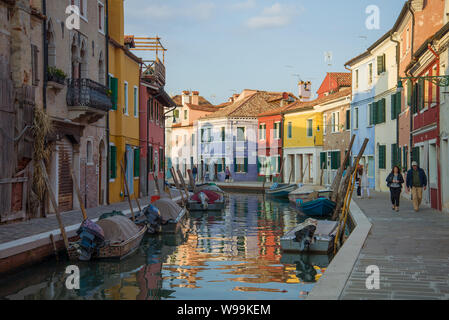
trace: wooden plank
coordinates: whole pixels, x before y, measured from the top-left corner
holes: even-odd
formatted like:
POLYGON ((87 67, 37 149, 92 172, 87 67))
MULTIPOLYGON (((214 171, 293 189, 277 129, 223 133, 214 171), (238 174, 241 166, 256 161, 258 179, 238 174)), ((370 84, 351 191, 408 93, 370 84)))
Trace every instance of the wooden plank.
POLYGON ((123 164, 123 161, 121 161, 120 164, 122 171, 124 179, 127 196, 130 209, 132 217, 132 220, 135 221, 135 218, 133 208, 131 201, 131 197, 129 191, 128 183, 126 177, 126 175, 123 164))
POLYGON ((14 183, 27 182, 28 180, 28 178, 26 177, 22 177, 18 178, 4 179, 0 179, 0 184, 10 184, 14 183))
POLYGON ((55 209, 57 219, 64 242, 65 247, 68 253, 69 244, 68 241, 64 226, 62 220, 59 209, 59 207, 56 201, 55 195, 51 186, 44 162, 41 159, 40 164, 41 168, 45 182, 49 195, 51 201, 53 206, 55 209))

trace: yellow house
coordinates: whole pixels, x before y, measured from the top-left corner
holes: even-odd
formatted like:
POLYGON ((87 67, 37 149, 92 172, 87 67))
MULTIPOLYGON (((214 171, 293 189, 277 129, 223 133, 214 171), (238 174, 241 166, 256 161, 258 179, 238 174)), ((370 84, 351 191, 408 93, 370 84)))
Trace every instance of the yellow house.
POLYGON ((124 0, 110 0, 108 8, 109 54, 109 85, 112 95, 113 107, 109 114, 109 138, 110 146, 109 177, 109 202, 113 203, 123 201, 126 194, 124 179, 128 181, 131 195, 139 196, 140 153, 139 148, 139 88, 141 60, 128 50, 133 46, 124 35, 124 0), (126 174, 124 175, 120 165, 123 164, 126 174))
POLYGON ((287 107, 283 114, 284 118, 283 123, 283 144, 284 148, 283 152, 284 160, 284 177, 285 181, 298 182, 316 184, 320 182, 320 170, 319 166, 320 160, 320 153, 323 147, 323 129, 322 112, 317 112, 314 108, 314 101, 306 102, 300 102, 298 101, 287 107))

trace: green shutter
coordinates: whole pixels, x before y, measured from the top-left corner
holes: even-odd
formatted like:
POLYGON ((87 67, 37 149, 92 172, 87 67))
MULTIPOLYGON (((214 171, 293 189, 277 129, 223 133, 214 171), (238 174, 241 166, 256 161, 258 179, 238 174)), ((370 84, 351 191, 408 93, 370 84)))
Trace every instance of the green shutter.
POLYGON ((327 156, 326 152, 321 152, 320 155, 320 168, 327 169, 327 162, 326 160, 327 156))
POLYGON ((379 148, 379 169, 386 169, 386 146, 384 145, 380 145, 379 148))
POLYGON ((234 172, 237 172, 237 160, 238 159, 234 158, 234 172))
POLYGON ((110 77, 110 89, 112 92, 111 98, 112 104, 112 108, 113 110, 117 110, 118 98, 118 79, 113 77, 110 77))
POLYGON ((351 128, 350 120, 351 112, 349 108, 347 111, 346 109, 346 130, 350 130, 351 128))
POLYGON ((391 118, 392 120, 396 119, 396 110, 397 108, 396 103, 397 99, 396 98, 396 94, 393 94, 390 96, 391 100, 391 118))
POLYGON ((331 169, 339 169, 340 165, 340 151, 333 151, 335 152, 331 152, 331 169))
POLYGON ((140 150, 141 149, 137 148, 135 149, 134 150, 134 177, 139 177, 140 173, 140 150))
POLYGON ((396 95, 396 118, 399 117, 400 112, 401 114, 402 102, 402 93, 400 92, 399 91, 396 95))
POLYGON ((219 162, 217 166, 217 172, 222 172, 223 171, 222 168, 222 163, 219 162))
POLYGON ((384 123, 386 120, 386 99, 384 98, 380 101, 382 101, 381 106, 382 104, 381 111, 381 120, 380 118, 381 123, 384 123))
POLYGON ((247 174, 248 170, 248 157, 245 157, 244 160, 244 172, 246 172, 247 174))
POLYGON ((413 85, 410 79, 408 79, 407 82, 407 105, 412 105, 413 93, 413 85))
POLYGON ((257 157, 257 171, 259 175, 261 171, 260 170, 261 166, 260 157, 257 157))
POLYGON ((421 77, 418 81, 419 94, 418 95, 418 110, 420 110, 424 108, 424 81, 421 77))
POLYGON ((392 144, 391 147, 391 168, 392 168, 397 165, 398 166, 400 166, 399 157, 399 152, 397 144, 392 144))
POLYGON ((281 163, 281 156, 278 156, 278 160, 277 173, 280 173, 281 163))
POLYGON ((111 179, 115 179, 117 175, 117 147, 115 146, 110 146, 110 177, 111 179))

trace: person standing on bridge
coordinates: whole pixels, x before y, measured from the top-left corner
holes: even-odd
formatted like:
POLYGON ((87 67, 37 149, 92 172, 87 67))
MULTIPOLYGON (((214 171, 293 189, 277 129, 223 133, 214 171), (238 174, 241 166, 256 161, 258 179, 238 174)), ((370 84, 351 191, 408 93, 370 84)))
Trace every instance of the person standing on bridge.
POLYGON ((422 197, 423 189, 426 190, 427 186, 427 177, 423 169, 419 167, 416 161, 412 161, 412 167, 407 173, 406 182, 407 192, 411 191, 412 199, 415 212, 418 212, 420 205, 422 201, 422 197))

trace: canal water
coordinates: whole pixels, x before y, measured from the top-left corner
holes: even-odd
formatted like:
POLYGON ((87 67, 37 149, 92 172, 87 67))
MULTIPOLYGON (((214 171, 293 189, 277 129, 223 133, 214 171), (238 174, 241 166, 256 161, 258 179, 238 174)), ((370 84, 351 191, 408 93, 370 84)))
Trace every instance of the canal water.
POLYGON ((53 259, 27 269, 0 280, 0 299, 128 299, 147 300, 170 299, 304 299, 323 273, 329 262, 328 256, 317 255, 283 254, 280 248, 280 236, 304 220, 288 203, 253 194, 230 194, 227 206, 223 212, 191 214, 189 224, 183 232, 177 235, 146 236, 137 252, 121 262, 108 261, 76 262, 80 270, 80 289, 68 290, 65 284, 68 275, 65 271, 70 262, 66 260, 60 261, 53 259))

